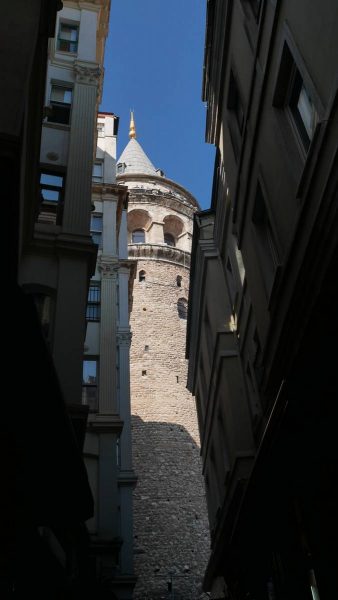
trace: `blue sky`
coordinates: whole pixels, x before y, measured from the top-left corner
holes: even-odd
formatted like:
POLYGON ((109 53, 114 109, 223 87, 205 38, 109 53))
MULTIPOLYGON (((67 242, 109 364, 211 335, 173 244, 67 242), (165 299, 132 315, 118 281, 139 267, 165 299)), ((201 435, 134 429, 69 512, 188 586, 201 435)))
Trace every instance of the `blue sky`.
POLYGON ((120 118, 120 124, 118 140, 118 156, 128 142, 130 108, 134 109, 138 140, 156 168, 161 168, 167 177, 183 185, 196 197, 202 208, 208 208, 210 204, 214 156, 214 147, 204 142, 206 109, 201 99, 203 58, 204 47, 206 0, 111 0, 110 30, 105 52, 105 76, 103 97, 100 110, 116 113, 120 118))

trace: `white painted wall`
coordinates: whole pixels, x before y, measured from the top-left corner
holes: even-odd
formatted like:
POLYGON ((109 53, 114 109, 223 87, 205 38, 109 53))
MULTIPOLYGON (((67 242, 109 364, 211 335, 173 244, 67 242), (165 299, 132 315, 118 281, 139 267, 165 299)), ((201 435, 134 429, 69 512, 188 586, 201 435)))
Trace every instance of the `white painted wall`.
MULTIPOLYGON (((82 9, 81 11, 79 36, 78 53, 78 59, 83 61, 96 62, 96 33, 98 17, 98 12, 92 10, 82 9)), ((99 10, 99 6, 97 6, 97 10, 99 10)))
POLYGON ((40 161, 42 163, 48 163, 65 166, 67 165, 68 158, 69 142, 70 132, 69 127, 56 124, 55 125, 47 123, 43 125, 41 142, 40 161), (54 157, 52 161, 48 155, 53 152, 54 157))

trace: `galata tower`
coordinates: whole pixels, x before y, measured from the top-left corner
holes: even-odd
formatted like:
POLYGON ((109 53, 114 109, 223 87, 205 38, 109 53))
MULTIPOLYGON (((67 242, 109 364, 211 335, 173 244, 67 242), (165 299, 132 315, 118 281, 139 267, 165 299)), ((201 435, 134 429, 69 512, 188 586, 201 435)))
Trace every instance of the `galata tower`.
POLYGON ((136 600, 168 599, 195 600, 203 594, 201 586, 209 552, 209 531, 200 457, 200 449, 195 400, 186 389, 187 369, 185 354, 187 308, 193 215, 199 206, 193 196, 181 186, 166 178, 161 170, 155 168, 136 139, 135 123, 132 113, 130 127, 130 140, 117 163, 117 181, 129 188, 128 227, 129 258, 137 261, 136 278, 134 282, 131 318, 132 339, 130 357, 133 463, 138 480, 134 495, 134 543, 135 573, 138 577, 134 595, 136 600))

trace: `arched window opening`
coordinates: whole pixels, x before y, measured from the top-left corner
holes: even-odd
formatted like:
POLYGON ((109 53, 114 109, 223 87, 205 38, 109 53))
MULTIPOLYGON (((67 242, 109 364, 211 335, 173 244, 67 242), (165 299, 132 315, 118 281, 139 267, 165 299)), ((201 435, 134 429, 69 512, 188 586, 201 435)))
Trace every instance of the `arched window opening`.
POLYGON ((145 233, 143 229, 137 229, 132 232, 132 243, 144 243, 145 241, 145 233))
POLYGON ((169 233, 165 233, 164 236, 164 241, 167 245, 175 247, 175 240, 174 236, 169 233))
POLYGON ((187 312, 188 304, 186 299, 184 298, 180 298, 177 303, 177 306, 179 318, 187 320, 187 312))
POLYGON ((178 275, 176 279, 177 287, 181 287, 182 281, 182 276, 178 275))
POLYGON ((139 281, 141 282, 146 280, 146 272, 143 270, 142 269, 139 273, 139 281))

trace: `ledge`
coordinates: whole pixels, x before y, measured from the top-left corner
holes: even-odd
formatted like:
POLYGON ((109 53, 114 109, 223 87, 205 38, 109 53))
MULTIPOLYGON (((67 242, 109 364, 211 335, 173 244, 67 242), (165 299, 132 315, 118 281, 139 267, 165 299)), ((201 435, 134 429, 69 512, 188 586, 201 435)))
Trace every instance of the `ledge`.
POLYGON ((176 247, 170 246, 163 244, 128 244, 128 257, 136 259, 143 258, 150 260, 161 260, 181 265, 187 268, 190 268, 190 261, 191 257, 190 253, 176 247))

